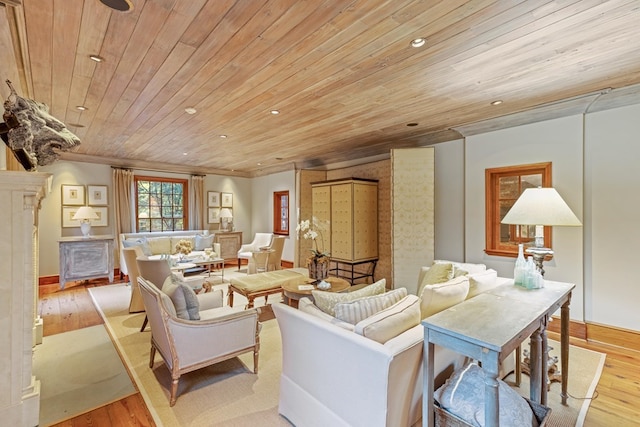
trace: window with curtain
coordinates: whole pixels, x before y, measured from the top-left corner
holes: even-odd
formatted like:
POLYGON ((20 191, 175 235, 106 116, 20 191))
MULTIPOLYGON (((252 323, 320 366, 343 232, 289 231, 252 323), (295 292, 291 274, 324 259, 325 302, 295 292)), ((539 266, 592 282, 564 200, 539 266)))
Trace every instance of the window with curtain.
POLYGON ((136 224, 137 232, 188 230, 188 181, 183 179, 135 176, 136 202, 136 224))
POLYGON ((279 191, 274 193, 274 210, 273 214, 274 222, 274 234, 283 235, 289 235, 289 191, 279 191))
MULTIPOLYGON (((486 214, 486 244, 485 253, 492 255, 512 257, 517 257, 519 243, 533 244, 535 236, 535 226, 501 224, 501 221, 521 194, 526 188, 551 187, 551 162, 485 169, 485 178, 486 194, 485 198, 486 214)), ((544 227, 545 247, 551 247, 551 227, 544 227)))

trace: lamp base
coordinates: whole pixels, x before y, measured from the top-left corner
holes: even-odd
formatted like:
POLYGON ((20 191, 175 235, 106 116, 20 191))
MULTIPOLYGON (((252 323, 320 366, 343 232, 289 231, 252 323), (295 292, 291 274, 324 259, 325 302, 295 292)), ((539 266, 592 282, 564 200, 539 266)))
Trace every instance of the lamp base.
POLYGON ((554 252, 550 248, 538 247, 530 247, 525 250, 526 254, 531 254, 538 270, 543 277, 544 275, 543 262, 546 256, 552 257, 554 252))
POLYGON ((83 220, 80 224, 81 231, 83 235, 84 238, 90 238, 91 224, 89 221, 85 221, 83 220))

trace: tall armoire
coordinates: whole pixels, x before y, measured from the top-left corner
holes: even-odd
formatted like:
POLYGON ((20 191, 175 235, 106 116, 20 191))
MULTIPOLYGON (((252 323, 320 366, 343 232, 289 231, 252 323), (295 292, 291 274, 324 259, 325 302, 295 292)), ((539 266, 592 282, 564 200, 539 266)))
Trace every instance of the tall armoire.
POLYGON ((328 223, 327 237, 325 237, 325 250, 329 252, 332 261, 353 265, 378 260, 378 180, 352 178, 312 183, 312 194, 313 216, 328 223))

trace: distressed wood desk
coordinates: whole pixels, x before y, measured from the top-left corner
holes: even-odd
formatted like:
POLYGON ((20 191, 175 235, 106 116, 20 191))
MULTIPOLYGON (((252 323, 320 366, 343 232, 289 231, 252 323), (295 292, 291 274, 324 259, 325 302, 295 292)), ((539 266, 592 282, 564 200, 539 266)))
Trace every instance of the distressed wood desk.
POLYGON ((499 426, 498 374, 499 364, 526 339, 530 336, 531 368, 530 395, 531 400, 546 406, 547 394, 547 375, 546 362, 548 355, 546 328, 551 315, 561 308, 561 353, 562 403, 566 403, 567 392, 569 337, 569 305, 574 284, 546 281, 543 289, 529 290, 514 285, 512 280, 496 288, 427 318, 422 321, 425 336, 424 343, 423 426, 434 426, 433 386, 434 374, 434 345, 439 345, 480 361, 485 374, 485 426, 499 426))

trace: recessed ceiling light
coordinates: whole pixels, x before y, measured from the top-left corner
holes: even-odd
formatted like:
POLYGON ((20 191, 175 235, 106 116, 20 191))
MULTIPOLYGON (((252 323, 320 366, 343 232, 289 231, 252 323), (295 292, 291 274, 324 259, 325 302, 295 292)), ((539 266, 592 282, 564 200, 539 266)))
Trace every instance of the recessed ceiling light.
POLYGON ((281 112, 278 110, 271 110, 271 114, 273 115, 277 115, 281 112))
POLYGON ((259 166, 261 166, 263 164, 259 162, 259 163, 256 164, 259 166))
POLYGON ((227 137, 227 135, 222 134, 218 136, 221 138, 226 139, 227 137))
POLYGON ((87 109, 87 107, 80 105, 75 107, 77 108, 76 109, 80 111, 86 111, 87 109))
POLYGON ((411 42, 411 46, 415 48, 421 47, 425 45, 426 43, 426 38, 424 38, 420 37, 422 38, 417 38, 412 40, 411 42))
POLYGON ((187 152, 183 152, 183 156, 187 156, 189 154, 187 152))
POLYGON ((284 159, 281 157, 276 157, 276 160, 281 161, 284 159))
POLYGON ((188 114, 192 115, 196 113, 198 111, 193 107, 187 107, 186 109, 185 107, 185 112, 188 114))
POLYGON ((496 100, 492 102, 491 103, 492 106, 496 106, 501 104, 504 102, 501 100, 496 100))
POLYGON ((81 124, 77 123, 67 123, 67 126, 72 127, 80 128, 84 128, 85 126, 81 124))
POLYGON ((112 9, 122 12, 127 12, 133 10, 133 3, 129 0, 100 0, 101 3, 112 9))
POLYGON ((418 126, 418 123, 412 122, 413 123, 409 123, 405 126, 407 126, 411 127, 418 126))
POLYGON ((89 58, 94 61, 99 63, 104 61, 104 58, 98 55, 89 55, 89 58))

